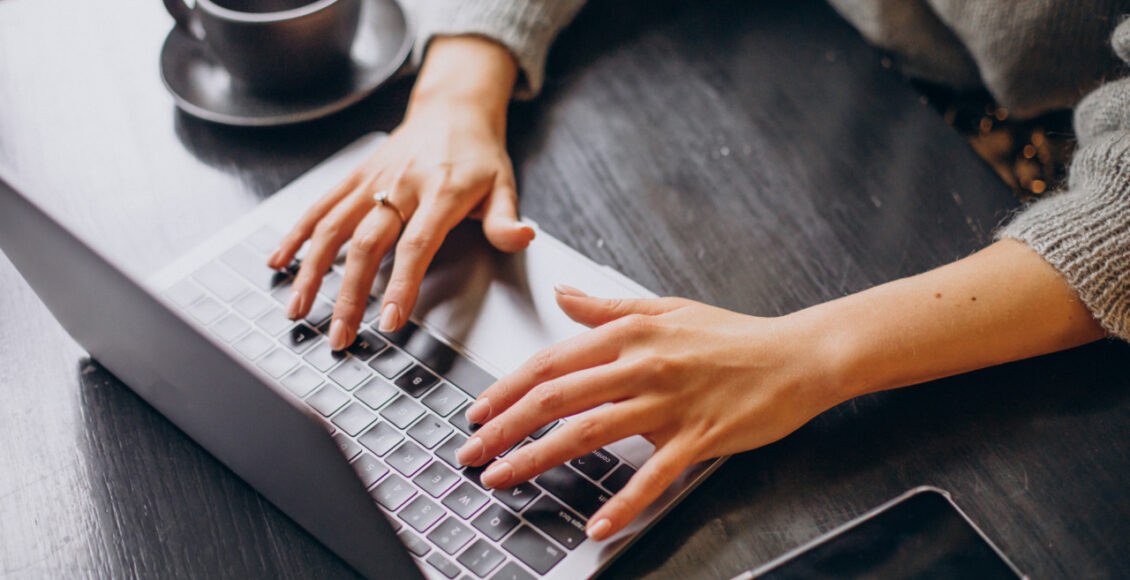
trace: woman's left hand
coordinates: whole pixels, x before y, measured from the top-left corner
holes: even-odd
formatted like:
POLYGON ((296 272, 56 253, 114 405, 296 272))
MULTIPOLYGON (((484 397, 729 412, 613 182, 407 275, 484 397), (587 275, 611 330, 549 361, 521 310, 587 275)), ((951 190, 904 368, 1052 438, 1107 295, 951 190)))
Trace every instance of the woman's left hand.
POLYGON ((484 486, 508 488, 573 458, 632 435, 640 434, 656 446, 654 453, 624 487, 591 517, 586 532, 595 540, 605 539, 627 525, 689 466, 697 462, 766 445, 794 431, 816 415, 842 401, 823 353, 821 335, 796 317, 757 318, 678 298, 624 300, 592 298, 574 289, 558 287, 557 303, 571 318, 594 329, 538 353, 515 372, 492 385, 467 412, 469 421, 484 424, 461 448, 457 458, 466 465, 483 465, 552 420, 592 410, 495 462, 481 475, 484 486))

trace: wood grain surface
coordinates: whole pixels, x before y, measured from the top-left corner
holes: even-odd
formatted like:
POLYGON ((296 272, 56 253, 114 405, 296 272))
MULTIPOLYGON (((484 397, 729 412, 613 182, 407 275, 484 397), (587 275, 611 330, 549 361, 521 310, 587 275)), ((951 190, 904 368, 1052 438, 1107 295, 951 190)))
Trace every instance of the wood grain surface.
MULTIPOLYGON (((1005 186, 851 28, 819 1, 593 1, 552 51, 549 83, 541 99, 513 106, 509 143, 519 176, 523 213, 582 252, 653 289, 759 315, 781 314, 946 263, 989 243, 993 229, 1018 207, 1005 186)), ((1019 566, 1034 577, 1130 577, 1130 349, 1123 343, 1103 342, 1072 351, 851 401, 826 413, 778 444, 735 457, 605 572, 607 578, 725 578, 767 561, 917 484, 945 487, 1019 566)), ((346 112, 318 122, 283 129, 243 130, 203 123, 176 112, 158 77, 156 57, 172 22, 157 1, 1 0, 0 5, 0 161, 37 200, 126 268, 144 275, 191 247, 357 136, 396 126, 411 83, 403 78, 346 112)), ((5 258, 0 262, 0 577, 282 578, 349 577, 351 570, 97 365, 67 336, 5 258)))

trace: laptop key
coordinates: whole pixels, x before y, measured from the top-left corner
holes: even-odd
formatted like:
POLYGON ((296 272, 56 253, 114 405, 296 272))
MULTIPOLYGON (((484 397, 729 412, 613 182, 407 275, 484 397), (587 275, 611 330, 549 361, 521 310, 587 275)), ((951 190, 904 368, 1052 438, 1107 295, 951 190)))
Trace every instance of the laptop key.
POLYGON ((493 503, 473 520, 473 526, 491 540, 498 541, 519 523, 518 517, 514 515, 500 505, 493 503))
POLYGON ((274 336, 278 336, 291 327, 294 323, 288 319, 281 308, 275 307, 256 319, 256 325, 269 335, 274 336))
POLYGON ((479 539, 456 559, 473 572, 478 577, 483 578, 505 560, 505 556, 498 550, 482 539, 479 539))
POLYGON ((585 521, 548 496, 544 496, 529 507, 522 515, 528 522, 544 532, 570 550, 574 549, 586 538, 584 530, 585 521))
POLYGON ((427 562, 441 573, 448 578, 454 578, 462 571, 455 564, 437 552, 427 558, 427 562))
POLYGON ((403 439, 403 435, 385 423, 379 422, 358 438, 358 442, 378 456, 383 456, 389 452, 393 447, 403 439))
POLYGON ((372 375, 371 371, 362 363, 354 358, 349 358, 330 373, 329 377, 347 390, 352 390, 361 384, 372 375))
POLYGON ((446 417, 453 411, 467 402, 467 397, 450 384, 445 382, 425 396, 421 401, 430 409, 442 417, 446 417))
POLYGON ((217 262, 213 262, 202 267, 193 274, 193 278, 218 297, 224 302, 230 303, 248 289, 247 285, 233 273, 217 262))
POLYGON ((380 462, 370 454, 361 452, 361 454, 351 463, 366 488, 370 487, 382 477, 389 472, 389 468, 380 462))
POLYGON ((371 490, 370 494, 380 505, 391 511, 394 511, 404 504, 416 493, 414 486, 396 474, 392 474, 371 490))
POLYGON ((410 441, 406 441, 389 455, 385 459, 388 464, 399 471, 406 476, 411 476, 421 469, 429 460, 429 454, 424 450, 414 443, 410 441))
POLYGON ((196 284, 189 279, 185 279, 172 286, 164 292, 164 295, 175 304, 182 308, 186 307, 204 295, 204 291, 196 284))
POLYGON ((355 436, 370 425, 376 420, 377 416, 365 408, 362 404, 354 402, 348 405, 345 409, 334 416, 332 420, 333 424, 351 436, 355 436))
POLYGON ((254 319, 268 310, 273 305, 270 301, 257 292, 248 292, 233 303, 233 309, 250 319, 254 319))
POLYGON ((429 540, 449 555, 453 555, 466 545, 475 535, 471 529, 453 517, 449 517, 433 529, 434 530, 427 536, 429 540))
POLYGON ((195 318, 205 325, 209 324, 217 320, 226 310, 223 305, 211 297, 205 296, 188 307, 187 311, 195 318))
POLYGON ((343 392, 338 388, 331 384, 327 384, 306 399, 307 404, 324 416, 328 417, 345 405, 349 400, 349 395, 343 392))
POLYGON ((333 312, 333 304, 319 297, 315 299, 314 303, 304 320, 312 326, 316 327, 329 320, 333 312))
POLYGON ((468 405, 455 411, 455 412, 448 420, 451 424, 467 435, 470 435, 477 431, 480 425, 470 423, 465 417, 466 409, 471 405, 468 405))
POLYGON ((515 511, 520 511, 525 507, 540 494, 539 488, 528 482, 524 482, 507 489, 498 489, 493 492, 493 495, 508 507, 515 511))
POLYGON ((331 268, 326 274, 323 279, 319 289, 320 294, 331 301, 336 300, 340 292, 341 286, 343 282, 343 277, 331 268))
POLYGON ((344 434, 339 432, 333 435, 333 439, 340 449, 347 460, 351 460, 359 454, 361 453, 361 448, 344 434))
POLYGON ((488 501, 486 494, 468 482, 463 482, 452 492, 445 497, 442 503, 452 511, 464 519, 468 519, 488 501))
POLYGON ((321 383, 321 376, 308 367, 302 365, 285 377, 281 381, 284 386, 295 395, 301 398, 306 396, 316 387, 321 383))
POLYGON ((398 392, 395 388, 381 377, 374 377, 355 392, 353 395, 374 410, 379 408, 393 398, 398 392))
POLYGON ((424 413, 423 407, 406 396, 401 395, 381 411, 381 415, 400 429, 404 429, 424 413))
POLYGON ((372 332, 366 331, 360 331, 355 341, 345 350, 361 361, 366 361, 387 347, 387 342, 372 332))
POLYGON ((437 461, 430 464, 412 480, 415 484, 433 497, 439 498, 456 483, 460 481, 459 475, 437 461))
POLYGON ((566 466, 562 465, 549 470, 536 478, 535 482, 547 491, 586 517, 591 517, 611 496, 566 466))
POLYGON ((635 474, 635 470, 626 464, 624 464, 611 473, 601 484, 607 489, 613 493, 617 493, 622 490, 629 480, 635 474))
POLYGON ((565 556, 565 551, 542 536, 527 525, 523 525, 502 544, 503 548, 512 554, 532 569, 541 574, 545 574, 557 564, 565 556))
POLYGON ((594 480, 598 480, 614 468, 620 462, 605 449, 598 449, 590 453, 572 460, 569 464, 594 480))
POLYGON ((226 342, 230 342, 238 337, 250 327, 249 323, 236 315, 229 314, 213 324, 211 328, 214 334, 226 342))
POLYGON ((422 557, 430 551, 431 547, 428 543, 418 536, 409 531, 405 530, 398 535, 409 551, 417 557, 422 557))
POLYGON ((454 468, 459 469, 463 467, 461 463, 457 460, 456 455, 458 450, 467 440, 467 438, 457 433, 446 441, 435 450, 435 455, 439 457, 454 468))
POLYGON ((252 331, 244 336, 234 343, 234 348, 246 357, 253 360, 259 357, 272 347, 274 343, 268 338, 258 331, 252 331))
POLYGON ((298 363, 298 359, 283 348, 277 348, 255 363, 272 377, 278 379, 295 367, 298 363))
POLYGON ((409 370, 396 379, 395 384, 414 398, 418 398, 426 391, 439 382, 439 378, 419 365, 413 365, 409 370))
POLYGON ((444 512, 441 507, 420 494, 397 515, 410 526, 419 532, 423 532, 429 528, 443 516, 444 512))
POLYGON ((537 580, 517 563, 510 561, 503 566, 495 575, 491 577, 491 580, 537 580))
POLYGON ((559 424, 558 420, 553 422, 545 425, 533 432, 530 436, 531 439, 539 439, 559 424))
POLYGON ((310 348, 316 341, 320 335, 312 328, 304 323, 299 323, 283 335, 282 342, 295 353, 301 354, 310 348))
POLYGON ((305 354, 304 359, 315 368, 324 373, 328 371, 341 361, 348 357, 345 353, 332 350, 329 346, 328 340, 323 340, 316 343, 314 347, 305 354))
POLYGON ((412 359, 397 348, 387 348, 377 355, 369 362, 369 366, 386 378, 393 378, 410 365, 412 364, 412 359))
POLYGON ((365 324, 369 324, 378 317, 381 305, 381 301, 370 296, 367 302, 362 321, 365 324))
POLYGON ((282 234, 273 228, 268 226, 264 226, 249 236, 245 241, 249 246, 265 256, 269 254, 275 249, 282 238, 282 234))
POLYGON ((433 448, 441 441, 454 431, 447 423, 436 417, 428 415, 416 423, 408 430, 408 435, 425 447, 429 449, 433 448))

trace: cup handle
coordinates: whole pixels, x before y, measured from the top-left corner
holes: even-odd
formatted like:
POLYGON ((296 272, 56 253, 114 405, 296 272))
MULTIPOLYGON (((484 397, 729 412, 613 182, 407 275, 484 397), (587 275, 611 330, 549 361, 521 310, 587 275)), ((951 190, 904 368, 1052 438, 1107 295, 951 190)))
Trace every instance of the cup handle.
POLYGON ((203 41, 204 33, 201 24, 193 9, 187 4, 187 0, 163 0, 163 4, 170 15, 175 19, 177 28, 199 41, 203 41))

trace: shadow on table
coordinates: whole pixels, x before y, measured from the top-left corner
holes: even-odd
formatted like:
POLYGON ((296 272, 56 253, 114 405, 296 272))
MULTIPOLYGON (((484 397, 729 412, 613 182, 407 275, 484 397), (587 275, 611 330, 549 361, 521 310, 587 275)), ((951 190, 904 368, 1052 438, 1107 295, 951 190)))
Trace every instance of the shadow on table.
POLYGON ((349 108, 324 118, 298 124, 276 127, 236 127, 201 120, 174 109, 174 130, 178 139, 190 153, 204 164, 239 176, 249 188, 264 199, 310 168, 363 135, 375 131, 390 131, 400 122, 411 88, 412 78, 400 78, 349 108))
MULTIPOLYGON (((1000 540, 995 527, 1009 525, 971 508, 978 493, 989 493, 988 501, 1005 513, 1013 508, 1002 492, 1041 494, 1040 486, 1055 483, 1023 480, 1016 474, 1027 464, 1090 448, 1109 439, 1130 441, 1130 426, 1116 418, 1130 410, 1130 345, 1109 339, 1063 352, 973 372, 913 387, 861 397, 826 412, 778 443, 733 457, 660 524, 664 532, 648 534, 610 569, 607 577, 618 577, 623 570, 654 571, 666 562, 654 554, 673 554, 702 530, 717 544, 711 553, 696 553, 709 566, 722 559, 725 574, 734 574, 763 563, 913 486, 932 483, 949 489, 977 522, 1000 540), (777 529, 767 538, 764 531, 730 528, 729 522, 757 521, 763 517, 787 528, 791 517, 806 520, 795 530, 777 529), (839 501, 852 486, 870 486, 863 495, 875 496, 869 504, 845 505, 839 501), (789 512, 798 505, 827 505, 827 511, 789 512), (966 482, 970 469, 984 480, 966 482), (728 539, 741 546, 724 546, 728 539), (820 529, 809 527, 816 518, 820 529)), ((1104 511, 1110 503, 1084 498, 1089 510, 1104 511)), ((1076 514, 1085 519, 1096 514, 1076 514)))
POLYGON ((97 363, 85 358, 78 365, 84 434, 82 454, 87 464, 96 513, 92 522, 106 550, 98 556, 123 576, 152 577, 252 577, 297 578, 296 573, 315 571, 322 577, 354 577, 354 571, 265 500, 97 363))

